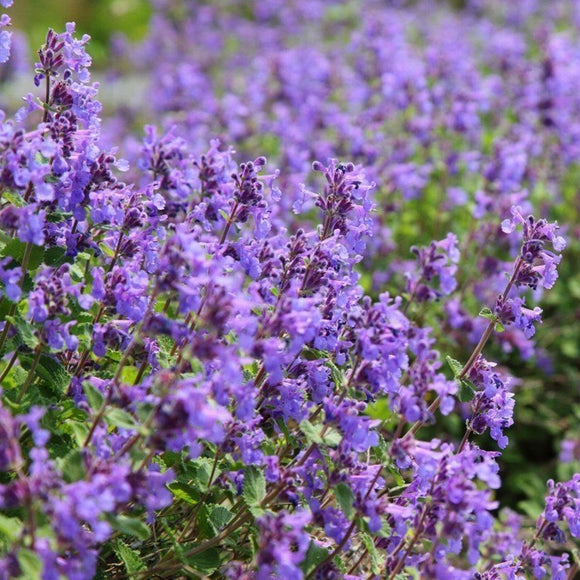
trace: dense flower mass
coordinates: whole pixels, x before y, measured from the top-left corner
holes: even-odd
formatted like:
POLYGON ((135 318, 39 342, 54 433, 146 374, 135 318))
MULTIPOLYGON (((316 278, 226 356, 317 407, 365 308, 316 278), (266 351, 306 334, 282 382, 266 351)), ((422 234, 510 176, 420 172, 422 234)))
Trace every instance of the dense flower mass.
POLYGON ((70 22, 62 32, 50 29, 33 65, 27 67, 22 40, 7 15, 0 16, 0 88, 24 71, 30 92, 17 107, 0 95, 0 458, 0 579, 174 578, 313 579, 573 579, 579 570, 573 541, 580 537, 580 442, 566 415, 560 482, 518 479, 511 452, 525 441, 525 429, 547 416, 554 439, 557 415, 540 400, 541 384, 575 371, 548 374, 559 361, 554 344, 562 341, 565 358, 578 353, 559 292, 580 296, 566 261, 578 248, 577 195, 580 155, 580 13, 571 2, 469 0, 457 9, 438 2, 331 2, 326 0, 191 2, 183 0, 152 0, 150 31, 137 45, 114 37, 111 69, 100 84, 92 80, 91 39, 70 22), (118 105, 99 102, 130 69, 147 85, 146 97, 118 105), (542 505, 521 498, 530 488, 542 496, 542 505))

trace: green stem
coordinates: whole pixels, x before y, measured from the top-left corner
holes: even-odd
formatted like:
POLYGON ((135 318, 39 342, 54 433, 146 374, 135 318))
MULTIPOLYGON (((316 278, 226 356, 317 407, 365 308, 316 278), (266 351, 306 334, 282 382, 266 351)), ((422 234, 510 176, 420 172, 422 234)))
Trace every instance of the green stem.
POLYGON ((16 402, 20 403, 23 397, 32 383, 35 377, 37 367, 40 361, 41 356, 42 352, 42 346, 40 343, 35 350, 35 357, 32 365, 30 369, 27 377, 24 383, 21 388, 16 402))
POLYGON ((18 354, 18 350, 16 349, 6 367, 0 376, 0 386, 9 373, 12 367, 17 359, 18 354))

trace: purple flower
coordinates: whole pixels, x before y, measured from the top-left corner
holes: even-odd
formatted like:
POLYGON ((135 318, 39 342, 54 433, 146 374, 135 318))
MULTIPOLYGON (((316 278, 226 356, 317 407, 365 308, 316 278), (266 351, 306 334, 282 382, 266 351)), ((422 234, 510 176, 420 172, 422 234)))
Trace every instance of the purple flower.
POLYGON ((449 233, 446 238, 440 241, 432 242, 428 247, 418 248, 413 246, 412 250, 417 257, 419 272, 415 280, 409 277, 408 288, 410 295, 419 302, 437 299, 441 294, 448 295, 454 291, 457 284, 455 276, 460 255, 457 245, 457 237, 449 233), (427 284, 437 277, 439 281, 439 291, 427 284))
POLYGON ((272 576, 283 577, 294 577, 299 578, 303 577, 302 572, 299 566, 303 560, 310 542, 309 536, 304 532, 304 527, 309 523, 311 516, 309 512, 304 511, 291 514, 281 512, 275 515, 266 515, 259 519, 260 530, 259 549, 257 557, 258 566, 257 579, 262 580, 269 580, 272 576))
MULTIPOLYGON (((4 14, 0 16, 0 64, 6 63, 9 60, 10 56, 12 40, 12 33, 1 29, 11 25, 11 19, 6 15, 4 14)), ((3 0, 3 6, 7 7, 5 3, 11 0, 3 0)))

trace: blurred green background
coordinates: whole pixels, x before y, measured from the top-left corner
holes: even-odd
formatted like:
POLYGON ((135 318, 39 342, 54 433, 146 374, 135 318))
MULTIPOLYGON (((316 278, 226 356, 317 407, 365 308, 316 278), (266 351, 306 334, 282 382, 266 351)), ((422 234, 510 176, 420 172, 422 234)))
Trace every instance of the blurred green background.
POLYGON ((27 34, 31 51, 35 51, 43 43, 47 28, 51 27, 58 31, 63 31, 66 22, 75 20, 79 33, 87 33, 92 37, 91 53, 97 66, 106 60, 110 40, 113 35, 120 32, 124 34, 131 40, 136 40, 142 37, 146 32, 151 12, 151 4, 146 0, 16 0, 13 6, 7 10, 12 19, 14 27, 27 34))

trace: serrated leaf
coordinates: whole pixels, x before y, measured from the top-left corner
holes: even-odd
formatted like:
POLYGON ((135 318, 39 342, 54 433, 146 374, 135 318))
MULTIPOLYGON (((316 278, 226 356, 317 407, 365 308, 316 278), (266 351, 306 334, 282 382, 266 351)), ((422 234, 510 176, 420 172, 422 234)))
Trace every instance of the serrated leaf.
POLYGON ((329 552, 324 548, 318 544, 314 541, 311 541, 307 551, 304 559, 301 565, 301 568, 305 576, 307 576, 314 569, 328 556, 329 552))
POLYGON ((85 475, 85 471, 83 459, 81 451, 78 449, 74 449, 67 454, 60 462, 60 466, 64 480, 70 483, 84 479, 85 475))
POLYGON ((211 510, 209 518, 212 524, 216 527, 217 531, 220 531, 232 520, 233 516, 232 512, 226 508, 222 506, 216 506, 211 510))
POLYGON ((199 492, 193 487, 185 483, 179 482, 174 482, 170 484, 169 483, 168 487, 176 498, 184 501, 193 505, 197 504, 201 496, 199 492))
POLYGON ((87 437, 89 430, 89 426, 85 423, 81 423, 75 421, 68 423, 71 430, 77 445, 82 446, 87 437))
POLYGON ((211 522, 209 518, 209 509, 207 505, 202 502, 197 512, 196 521, 196 529, 198 533, 197 538, 199 540, 206 538, 213 538, 216 534, 215 529, 211 522))
POLYGON ((63 365, 55 359, 49 355, 43 354, 41 356, 37 370, 37 374, 42 378, 57 392, 62 393, 67 388, 70 383, 70 376, 63 365))
POLYGON ((137 429, 138 426, 135 420, 130 414, 123 410, 118 408, 112 408, 107 411, 105 416, 108 423, 113 426, 120 428, 127 429, 137 429))
POLYGON ((461 380, 459 383, 458 398, 460 402, 468 402, 473 399, 475 394, 475 390, 473 386, 469 381, 465 380, 461 380))
POLYGON ((22 530, 23 524, 18 518, 14 517, 8 517, 0 514, 0 535, 6 538, 11 541, 15 541, 20 534, 22 530))
POLYGON ((100 243, 99 246, 100 250, 102 251, 104 255, 111 258, 113 257, 115 253, 113 249, 109 245, 104 243, 100 243))
POLYGON ((23 207, 27 204, 22 197, 17 191, 12 190, 8 190, 4 192, 2 198, 8 201, 13 205, 17 207, 23 207))
POLYGON ((340 432, 333 428, 329 428, 323 436, 323 440, 326 445, 333 447, 335 447, 339 445, 343 438, 340 432))
POLYGON ((139 519, 123 515, 119 515, 117 516, 111 516, 108 518, 113 528, 121 533, 135 537, 141 540, 145 540, 149 538, 151 532, 148 526, 139 519))
MULTIPOLYGON (((22 264, 27 244, 16 239, 12 239, 2 251, 3 256, 11 257, 21 265, 22 264)), ((44 253, 44 248, 42 247, 33 245, 31 249, 28 261, 28 270, 34 270, 42 264, 44 253)))
POLYGON ((87 381, 83 381, 83 389, 86 396, 89 404, 92 409, 96 411, 100 410, 104 402, 105 398, 101 391, 87 381))
POLYGON ((362 532, 360 536, 363 542, 371 557, 371 570, 373 574, 380 574, 383 565, 382 559, 377 550, 373 538, 369 534, 362 532))
POLYGON ((323 444, 323 440, 320 434, 321 430, 321 427, 314 426, 312 423, 307 420, 305 420, 300 423, 300 429, 305 436, 308 442, 313 443, 319 445, 323 444))
POLYGON ((145 570, 146 566, 141 559, 138 551, 132 549, 119 539, 113 547, 115 552, 124 565, 126 570, 129 575, 145 570))
POLYGON ((220 556, 219 551, 215 548, 210 548, 192 556, 187 556, 184 558, 185 562, 198 571, 206 574, 210 574, 220 567, 220 556))
POLYGON ((350 488, 346 483, 340 482, 342 483, 337 484, 333 491, 336 499, 342 510, 347 518, 350 519, 354 512, 353 505, 355 498, 354 494, 350 488))
POLYGON ((454 377, 458 377, 461 373, 463 366, 460 362, 454 359, 447 355, 446 360, 453 373, 454 377))
POLYGON ((28 580, 41 580, 43 568, 42 562, 37 554, 31 550, 22 548, 17 552, 17 559, 21 569, 22 574, 21 574, 20 578, 28 580))
POLYGON ((200 457, 194 461, 195 469, 195 478, 196 484, 198 484, 203 491, 207 491, 207 487, 213 471, 212 483, 214 482, 221 472, 219 465, 216 466, 214 471, 214 459, 210 459, 205 457, 200 457))
POLYGON ((28 348, 33 349, 39 344, 38 338, 34 334, 33 329, 30 323, 29 323, 20 316, 15 315, 13 316, 6 316, 6 320, 10 322, 17 331, 22 341, 28 348))
POLYGON ((58 247, 55 246, 47 249, 44 254, 44 263, 50 267, 57 268, 66 262, 72 262, 72 258, 66 255, 66 252, 64 248, 58 247))
POLYGON ((244 500, 249 507, 261 508, 261 503, 265 497, 265 479, 263 473, 257 468, 253 466, 249 466, 246 470, 244 476, 243 491, 242 493, 244 500))
POLYGON ((394 465, 390 464, 387 467, 388 471, 392 474, 395 479, 397 486, 401 486, 405 484, 405 482, 403 478, 396 467, 394 465))
POLYGON ((496 317, 489 307, 483 307, 479 313, 479 316, 487 319, 494 320, 496 317))

